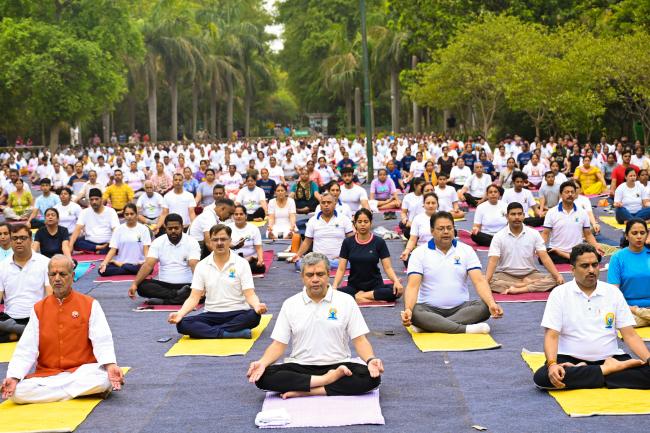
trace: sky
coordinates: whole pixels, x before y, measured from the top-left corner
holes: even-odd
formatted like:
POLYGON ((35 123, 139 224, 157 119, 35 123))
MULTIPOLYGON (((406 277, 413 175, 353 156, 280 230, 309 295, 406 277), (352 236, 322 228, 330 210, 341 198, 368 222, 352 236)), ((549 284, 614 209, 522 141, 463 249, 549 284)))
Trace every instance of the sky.
MULTIPOLYGON (((267 26, 266 31, 271 34, 276 36, 275 40, 271 41, 271 50, 275 52, 280 51, 283 47, 283 42, 281 38, 283 27, 280 23, 275 25, 267 26)), ((264 7, 273 15, 275 15, 275 6, 276 0, 264 0, 264 7)), ((278 0, 276 1, 282 1, 278 0)))

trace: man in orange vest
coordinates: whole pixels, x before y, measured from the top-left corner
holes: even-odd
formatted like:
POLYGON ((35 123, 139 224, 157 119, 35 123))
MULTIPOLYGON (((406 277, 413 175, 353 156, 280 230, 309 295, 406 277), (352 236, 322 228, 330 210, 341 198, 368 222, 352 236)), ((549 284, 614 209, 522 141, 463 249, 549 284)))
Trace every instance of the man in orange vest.
POLYGON ((111 390, 119 390, 124 382, 122 371, 117 365, 111 332, 102 309, 97 301, 72 289, 74 265, 71 259, 62 255, 55 255, 49 262, 48 274, 53 293, 34 305, 29 321, 17 346, 7 371, 7 375, 2 384, 2 396, 19 404, 63 401, 86 395, 107 393, 111 390), (35 362, 36 368, 34 373, 28 374, 35 362))

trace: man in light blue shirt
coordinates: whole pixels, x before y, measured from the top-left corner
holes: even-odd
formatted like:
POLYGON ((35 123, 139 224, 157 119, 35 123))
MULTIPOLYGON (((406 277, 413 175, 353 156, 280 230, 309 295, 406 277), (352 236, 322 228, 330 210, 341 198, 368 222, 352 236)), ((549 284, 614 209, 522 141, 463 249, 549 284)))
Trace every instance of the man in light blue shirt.
POLYGON ((27 224, 34 228, 43 227, 45 211, 50 208, 53 208, 61 203, 59 196, 51 192, 51 188, 52 184, 50 179, 46 178, 41 180, 40 187, 41 187, 42 195, 38 197, 35 201, 34 209, 27 221, 27 224))

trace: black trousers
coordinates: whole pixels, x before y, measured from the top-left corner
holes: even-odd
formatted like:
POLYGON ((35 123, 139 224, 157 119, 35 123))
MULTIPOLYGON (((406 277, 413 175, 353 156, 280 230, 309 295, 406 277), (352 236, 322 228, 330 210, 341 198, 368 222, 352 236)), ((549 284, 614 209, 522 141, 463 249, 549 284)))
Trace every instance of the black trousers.
POLYGON ((264 274, 266 270, 266 266, 264 265, 260 266, 257 262, 257 257, 251 257, 247 259, 249 263, 251 270, 252 274, 264 274))
POLYGON ((181 334, 187 335, 193 338, 209 339, 222 338, 224 331, 233 332, 254 328, 259 325, 261 316, 252 309, 248 310, 239 310, 227 312, 205 312, 190 316, 184 317, 177 325, 177 331, 181 334))
POLYGON ((399 227, 402 231, 403 237, 404 235, 407 239, 410 238, 410 227, 407 226, 407 225, 400 221, 400 222, 398 225, 399 227))
POLYGON ((380 385, 380 377, 372 378, 366 365, 350 362, 342 363, 322 366, 310 365, 303 365, 295 363, 276 364, 267 367, 263 375, 256 383, 260 389, 282 393, 292 391, 299 391, 306 392, 310 391, 310 382, 313 375, 320 376, 341 365, 347 366, 352 372, 352 376, 345 376, 332 384, 324 386, 327 396, 344 395, 357 395, 367 393, 380 385))
POLYGON ((479 203, 478 203, 481 198, 479 197, 475 197, 468 193, 464 193, 464 197, 469 206, 473 207, 477 207, 479 203))
MULTIPOLYGON (((640 367, 632 368, 605 376, 602 373, 600 366, 605 361, 585 361, 566 355, 558 354, 557 359, 558 363, 570 362, 574 364, 585 362, 588 366, 572 367, 565 367, 565 376, 563 382, 567 387, 562 389, 575 389, 598 388, 604 387, 613 388, 650 389, 650 366, 646 365, 640 367)), ((538 387, 550 389, 555 389, 548 377, 548 368, 545 364, 534 373, 534 382, 538 387)), ((623 361, 631 359, 630 355, 625 354, 613 356, 616 360, 623 361)))
MULTIPOLYGON (((23 331, 28 322, 30 318, 14 319, 2 311, 0 314, 0 322, 3 322, 9 319, 13 319, 17 325, 21 325, 23 331)), ((12 332, 8 333, 0 330, 0 343, 11 342, 10 337, 9 339, 10 334, 15 333, 19 338, 22 334, 22 332, 12 332)), ((14 331, 18 331, 16 328, 14 331)))
POLYGON ((539 227, 543 225, 544 219, 543 217, 528 217, 523 220, 525 225, 533 227, 539 227))
POLYGON ((318 201, 314 198, 313 198, 309 200, 295 200, 296 208, 297 209, 305 208, 305 207, 309 208, 310 212, 316 211, 315 210, 318 205, 318 201))
POLYGON ((169 305, 181 305, 187 297, 178 297, 177 291, 184 286, 191 284, 189 283, 168 283, 154 279, 146 280, 138 285, 137 292, 141 297, 148 298, 156 298, 165 300, 169 305))
POLYGON ((471 234, 471 239, 477 244, 481 246, 488 247, 492 244, 491 243, 493 236, 482 232, 478 232, 475 236, 475 234, 471 234))
POLYGON ((249 214, 247 214, 247 221, 253 221, 254 219, 259 218, 263 219, 266 217, 266 213, 262 207, 257 208, 253 213, 249 214))
POLYGON ((102 276, 130 275, 137 275, 138 272, 141 266, 140 264, 136 265, 137 264, 124 263, 121 267, 116 265, 110 262, 106 267, 105 272, 98 272, 102 276))
MULTIPOLYGON (((555 252, 550 251, 550 249, 546 249, 553 263, 558 264, 569 264, 570 262, 569 258, 565 258, 559 255, 555 252)), ((539 263, 542 264, 541 259, 538 259, 539 263)))
POLYGON ((380 301, 394 302, 397 298, 394 293, 393 288, 393 284, 382 284, 372 289, 368 290, 363 290, 350 286, 339 287, 338 290, 339 291, 346 293, 354 297, 356 293, 362 291, 367 292, 372 291, 374 299, 380 301))

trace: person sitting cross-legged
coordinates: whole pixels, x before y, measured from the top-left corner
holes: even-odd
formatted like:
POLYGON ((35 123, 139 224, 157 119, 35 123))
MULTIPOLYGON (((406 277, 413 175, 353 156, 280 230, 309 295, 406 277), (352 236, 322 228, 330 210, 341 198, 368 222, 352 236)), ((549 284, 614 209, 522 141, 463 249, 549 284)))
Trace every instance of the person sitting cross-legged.
POLYGON ((115 210, 106 206, 102 203, 102 192, 98 189, 92 189, 89 193, 90 207, 83 210, 80 215, 76 226, 70 238, 70 243, 74 249, 99 254, 106 254, 109 250, 108 245, 113 233, 113 230, 119 226, 119 219, 115 210), (82 230, 85 235, 81 236, 82 230))
POLYGON ((366 336, 369 330, 353 297, 333 289, 329 284, 329 259, 322 253, 310 253, 302 260, 301 271, 304 287, 302 291, 286 300, 283 304, 271 337, 273 341, 259 360, 251 363, 247 373, 248 380, 264 390, 278 392, 285 398, 319 395, 359 395, 377 388, 380 383, 380 376, 384 370, 382 361, 374 356, 372 347, 366 336), (283 364, 274 364, 283 354, 291 340, 292 352, 283 364), (362 363, 353 362, 348 341, 351 340, 362 363))
POLYGON ((507 226, 495 234, 491 242, 486 273, 486 278, 493 292, 511 294, 548 291, 565 281, 554 265, 548 254, 543 240, 539 232, 523 224, 525 217, 523 205, 517 202, 512 202, 507 207, 507 226), (535 255, 539 256, 540 260, 551 275, 546 275, 538 271, 535 265, 535 255))
POLYGON ((475 251, 469 246, 454 239, 455 228, 452 215, 447 212, 439 212, 431 216, 430 223, 432 238, 428 243, 415 249, 411 255, 408 266, 408 281, 404 299, 405 307, 401 314, 403 326, 412 326, 412 330, 416 332, 467 333, 489 333, 491 327, 485 322, 489 317, 500 318, 503 314, 503 310, 494 300, 489 286, 481 272, 481 265, 475 251), (479 300, 469 300, 467 281, 469 276, 480 298, 479 300))
POLYGON ((544 342, 545 364, 534 373, 534 382, 539 388, 550 389, 620 388, 650 389, 650 352, 635 330, 635 320, 621 291, 615 286, 598 280, 601 258, 594 246, 582 243, 571 249, 570 260, 574 276, 574 280, 557 287, 551 293, 547 302, 541 325, 545 329, 544 342), (639 359, 634 359, 618 347, 618 331, 626 345, 639 359))
POLYGON ((56 402, 68 400, 81 396, 104 393, 120 389, 124 382, 123 373, 116 363, 112 334, 100 304, 89 296, 76 292, 72 287, 74 275, 74 263, 68 256, 56 255, 49 261, 48 274, 53 293, 34 305, 30 314, 29 322, 18 344, 7 369, 7 373, 2 385, 2 397, 19 404, 56 402), (35 364, 35 373, 28 374, 35 364))
POLYGON ((137 275, 138 272, 147 255, 151 241, 151 236, 150 231, 145 225, 138 222, 138 214, 136 205, 132 203, 128 203, 123 210, 123 214, 125 219, 125 223, 119 226, 114 232, 109 245, 110 249, 99 268, 99 274, 104 277, 118 275, 137 275))
POLYGON ((195 338, 251 338, 251 330, 259 324, 261 317, 267 310, 266 305, 261 303, 255 292, 251 270, 247 260, 240 257, 230 249, 232 233, 230 227, 218 223, 210 229, 211 254, 196 265, 191 286, 192 292, 179 311, 170 313, 168 321, 176 326, 179 333, 195 338), (199 303, 205 295, 205 305, 204 312, 191 316, 187 316, 199 303))

